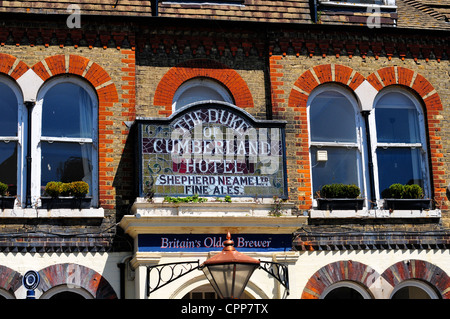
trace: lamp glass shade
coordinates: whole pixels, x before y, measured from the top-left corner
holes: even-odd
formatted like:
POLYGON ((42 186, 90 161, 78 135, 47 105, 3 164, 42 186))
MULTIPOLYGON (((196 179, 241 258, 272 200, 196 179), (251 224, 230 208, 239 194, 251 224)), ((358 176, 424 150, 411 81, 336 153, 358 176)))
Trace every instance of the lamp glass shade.
POLYGON ((239 252, 234 248, 234 243, 231 239, 230 233, 228 232, 226 241, 224 241, 224 247, 221 253, 218 254, 205 261, 200 267, 221 299, 238 299, 242 294, 252 274, 260 265, 260 261, 239 252))
POLYGON ((209 265, 202 268, 203 271, 215 290, 221 299, 239 299, 243 292, 249 280, 255 269, 260 266, 256 264, 246 264, 233 263, 229 264, 223 264, 209 265))

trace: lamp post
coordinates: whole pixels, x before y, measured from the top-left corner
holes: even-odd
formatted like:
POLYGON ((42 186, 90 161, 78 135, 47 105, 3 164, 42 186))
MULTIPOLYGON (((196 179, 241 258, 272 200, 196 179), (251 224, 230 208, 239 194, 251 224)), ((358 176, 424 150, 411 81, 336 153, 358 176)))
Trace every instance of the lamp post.
POLYGON ((260 268, 260 261, 239 252, 235 249, 230 233, 228 232, 226 241, 224 241, 224 247, 221 253, 218 254, 205 261, 200 267, 220 298, 225 299, 239 299, 248 283, 249 280, 255 269, 260 268))

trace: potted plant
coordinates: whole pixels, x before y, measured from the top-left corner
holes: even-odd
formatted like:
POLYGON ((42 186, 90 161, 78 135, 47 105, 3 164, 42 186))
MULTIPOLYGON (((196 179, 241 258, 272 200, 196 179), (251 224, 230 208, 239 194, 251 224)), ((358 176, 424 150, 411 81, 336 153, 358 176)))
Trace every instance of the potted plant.
POLYGON ((351 210, 349 209, 359 210, 363 208, 364 198, 358 198, 361 192, 359 187, 355 185, 337 184, 329 184, 323 186, 319 192, 320 196, 317 199, 318 205, 318 209, 323 210, 334 210, 338 209, 343 210, 351 210))
POLYGON ((431 205, 431 199, 425 199, 423 190, 420 186, 415 184, 411 185, 404 185, 397 183, 393 184, 387 189, 382 192, 382 195, 384 199, 384 204, 385 208, 392 210, 407 210, 409 209, 414 210, 418 210, 429 209, 431 205))
POLYGON ((11 209, 14 207, 15 197, 16 196, 9 196, 8 191, 8 185, 4 183, 0 182, 0 208, 3 209, 11 209))
POLYGON ((41 199, 42 208, 49 209, 68 208, 79 209, 90 208, 92 198, 86 196, 89 192, 89 185, 85 182, 81 181, 77 181, 69 183, 55 182, 54 181, 47 183, 45 189, 45 194, 48 196, 42 196, 41 199))

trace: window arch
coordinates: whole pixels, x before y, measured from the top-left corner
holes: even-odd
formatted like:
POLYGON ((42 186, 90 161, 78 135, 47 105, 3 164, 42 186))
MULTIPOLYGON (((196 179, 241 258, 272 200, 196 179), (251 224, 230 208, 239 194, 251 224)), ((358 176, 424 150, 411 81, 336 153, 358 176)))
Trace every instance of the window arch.
POLYGON ((320 299, 373 299, 369 292, 360 285, 354 282, 350 281, 341 281, 333 284, 327 287, 320 296, 320 299))
POLYGON ((391 299, 440 299, 439 294, 429 285, 424 282, 417 280, 407 280, 402 282, 395 287, 391 294, 391 299))
POLYGON ((323 185, 333 183, 354 184, 359 186, 363 195, 365 191, 363 168, 363 137, 362 133, 364 125, 356 98, 344 88, 339 85, 325 84, 314 90, 309 97, 307 104, 309 121, 311 169, 313 196, 317 193, 323 185))
POLYGON ((376 195, 379 200, 383 197, 383 191, 394 183, 407 184, 419 184, 424 190, 425 197, 431 197, 426 131, 425 115, 422 106, 417 98, 407 90, 398 86, 392 86, 381 91, 374 100, 374 109, 371 115, 371 124, 372 154, 374 161, 374 168, 376 195))
POLYGON ((31 192, 34 203, 43 194, 46 183, 50 181, 68 182, 81 180, 88 183, 94 206, 98 201, 98 161, 97 157, 98 113, 98 98, 93 88, 86 82, 76 77, 68 76, 61 76, 53 79, 44 84, 38 94, 36 104, 33 110, 32 123, 32 147, 33 165, 32 178, 34 182, 31 192))
POLYGON ((174 112, 191 103, 199 101, 211 100, 222 101, 234 104, 233 98, 225 86, 224 86, 218 82, 208 78, 195 78, 187 81, 182 84, 177 90, 174 95, 172 103, 173 112, 174 112))
POLYGON ((0 118, 0 182, 4 183, 8 185, 8 191, 10 195, 17 195, 20 191, 22 183, 18 168, 23 166, 22 163, 21 151, 23 143, 23 126, 20 122, 24 108, 22 94, 19 88, 14 81, 6 77, 0 76, 0 106, 1 117, 0 118))

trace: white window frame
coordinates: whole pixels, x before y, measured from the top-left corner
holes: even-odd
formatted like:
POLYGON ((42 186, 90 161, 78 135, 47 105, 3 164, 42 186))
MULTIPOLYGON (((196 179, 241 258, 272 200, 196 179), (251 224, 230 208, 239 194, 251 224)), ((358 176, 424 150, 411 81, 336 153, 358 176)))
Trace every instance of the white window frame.
POLYGON ((345 7, 357 7, 366 8, 377 7, 383 9, 397 9, 396 0, 383 0, 383 4, 376 4, 349 2, 343 2, 338 0, 332 1, 334 0, 318 0, 319 3, 326 6, 345 7))
POLYGON ((41 187, 41 142, 58 142, 83 143, 88 143, 92 144, 92 184, 91 186, 92 202, 91 206, 98 207, 98 98, 93 88, 86 82, 73 76, 67 75, 52 79, 43 84, 38 93, 36 103, 32 112, 31 157, 32 155, 31 191, 32 205, 40 207, 41 187), (89 95, 93 103, 92 111, 93 131, 93 138, 77 138, 55 137, 50 137, 42 136, 42 108, 45 95, 52 87, 64 83, 71 83, 82 87, 89 95))
POLYGON ((344 147, 357 149, 357 164, 358 180, 361 191, 361 197, 365 198, 365 205, 367 208, 367 201, 368 187, 367 183, 368 177, 368 169, 366 169, 366 157, 363 155, 367 153, 367 144, 365 138, 365 124, 361 112, 361 108, 355 96, 350 92, 338 84, 329 83, 320 86, 313 91, 310 95, 307 102, 307 117, 308 127, 309 149, 309 161, 311 164, 310 170, 313 207, 317 207, 317 201, 314 197, 313 172, 313 168, 311 152, 311 146, 322 147, 344 147), (320 93, 332 91, 342 94, 351 104, 354 110, 355 118, 355 127, 357 139, 355 143, 323 142, 313 142, 311 138, 311 131, 310 108, 312 102, 320 93))
POLYGON ((18 146, 17 153, 17 203, 24 204, 26 200, 26 160, 24 157, 26 153, 22 151, 27 147, 26 135, 27 137, 27 110, 24 104, 22 92, 17 83, 5 76, 0 76, 0 83, 4 84, 10 88, 17 97, 18 115, 18 128, 16 137, 10 137, 0 136, 0 143, 7 143, 11 141, 16 142, 18 146))
MULTIPOLYGON (((229 102, 227 103, 235 104, 232 96, 225 87, 225 86, 220 83, 208 78, 201 77, 199 78, 194 78, 187 81, 180 85, 174 95, 172 103, 172 111, 173 113, 177 111, 181 108, 176 105, 181 95, 185 93, 188 90, 195 87, 205 87, 213 90, 221 96, 224 102, 229 102)), ((197 101, 203 101, 201 98, 197 101)))
POLYGON ((373 167, 375 194, 378 205, 378 207, 383 207, 384 200, 381 197, 381 191, 379 188, 378 161, 376 152, 378 148, 398 148, 402 147, 411 149, 418 148, 421 150, 421 161, 422 165, 421 170, 424 183, 424 196, 427 198, 431 198, 431 189, 427 145, 426 122, 423 108, 418 99, 411 93, 402 87, 396 86, 391 86, 384 89, 378 93, 374 100, 372 108, 373 108, 369 116, 369 123, 371 139, 371 151, 373 163, 373 167), (398 93, 402 94, 412 102, 418 113, 418 123, 419 127, 420 143, 378 143, 376 126, 375 113, 376 105, 382 97, 390 93, 398 93))
POLYGON ((395 294, 400 290, 407 287, 414 287, 422 290, 427 294, 429 295, 430 299, 440 299, 439 295, 436 293, 431 286, 427 284, 418 280, 412 279, 408 280, 406 280, 396 285, 392 292, 391 291, 390 299, 392 299, 395 294))

